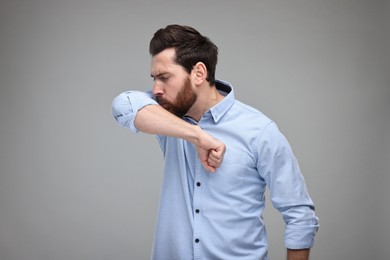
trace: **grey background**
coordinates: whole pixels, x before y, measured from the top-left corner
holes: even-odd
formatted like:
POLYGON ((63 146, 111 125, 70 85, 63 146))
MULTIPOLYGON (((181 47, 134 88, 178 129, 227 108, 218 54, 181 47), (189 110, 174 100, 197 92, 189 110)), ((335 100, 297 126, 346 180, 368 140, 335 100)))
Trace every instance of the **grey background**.
MULTIPOLYGON (((316 206, 321 225, 311 259, 390 259, 390 209, 389 205, 390 135, 389 23, 390 6, 388 1, 357 0, 239 1, 120 1, 84 0, 54 1, 1 0, 0 8, 0 260, 149 259, 161 180, 163 159, 155 138, 144 134, 134 135, 116 125, 111 116, 111 100, 120 92, 130 89, 149 90, 152 84, 149 74, 150 59, 147 47, 152 34, 159 28, 171 23, 192 25, 215 42, 221 48, 217 76, 234 84, 237 98, 259 109, 275 120, 292 145, 316 206)), ((269 204, 265 216, 269 234, 271 259, 284 259, 283 224, 279 216, 269 204)))

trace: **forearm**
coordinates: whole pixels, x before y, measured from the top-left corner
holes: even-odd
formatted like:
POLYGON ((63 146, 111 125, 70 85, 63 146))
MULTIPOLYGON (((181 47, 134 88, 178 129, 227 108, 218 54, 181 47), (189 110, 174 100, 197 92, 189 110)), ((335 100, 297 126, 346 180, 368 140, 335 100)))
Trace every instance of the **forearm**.
POLYGON ((151 98, 152 94, 150 92, 128 91, 122 93, 115 98, 112 103, 112 113, 114 117, 121 126, 128 128, 135 133, 139 131, 150 134, 168 136, 182 139, 194 144, 200 161, 206 170, 211 172, 215 172, 222 162, 226 147, 222 142, 216 139, 203 130, 198 125, 193 125, 179 118, 166 110, 159 105, 151 98))
POLYGON ((164 109, 158 105, 148 105, 138 111, 134 123, 136 128, 145 133, 158 135, 162 135, 180 138, 195 144, 198 142, 202 131, 200 127, 195 125, 190 124, 181 119, 164 109))
POLYGON ((287 249, 287 260, 308 260, 309 258, 310 249, 287 249))
POLYGON ((174 115, 158 105, 148 105, 138 111, 134 121, 135 127, 142 132, 150 134, 170 136, 183 139, 194 144, 200 161, 206 170, 211 172, 215 172, 222 162, 226 148, 224 144, 207 133, 198 126, 188 123, 174 115))

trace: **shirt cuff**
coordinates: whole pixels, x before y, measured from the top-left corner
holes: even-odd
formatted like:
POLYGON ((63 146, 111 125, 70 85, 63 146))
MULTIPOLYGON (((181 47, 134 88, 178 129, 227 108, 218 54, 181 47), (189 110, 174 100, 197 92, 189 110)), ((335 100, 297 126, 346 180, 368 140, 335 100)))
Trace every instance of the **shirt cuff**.
POLYGON ((134 123, 137 112, 144 107, 148 105, 157 104, 157 102, 151 97, 153 96, 151 92, 127 91, 120 94, 113 100, 112 105, 112 115, 121 126, 128 128, 133 132, 137 133, 139 130, 135 127, 134 123))
POLYGON ((285 244, 286 248, 293 249, 304 249, 313 247, 314 243, 314 238, 317 232, 319 227, 318 223, 312 227, 301 227, 287 228, 285 232, 285 244))

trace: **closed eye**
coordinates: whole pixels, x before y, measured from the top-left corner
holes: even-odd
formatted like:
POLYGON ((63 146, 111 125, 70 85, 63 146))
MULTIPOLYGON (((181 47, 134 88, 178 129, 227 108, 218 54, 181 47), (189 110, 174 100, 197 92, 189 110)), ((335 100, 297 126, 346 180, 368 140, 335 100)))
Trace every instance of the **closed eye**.
POLYGON ((162 76, 158 78, 160 81, 165 82, 170 78, 167 76, 162 76))
POLYGON ((154 81, 158 80, 162 82, 167 82, 165 81, 169 80, 170 76, 169 75, 165 73, 160 73, 162 74, 158 74, 154 76, 152 74, 151 77, 153 78, 153 82, 154 81))

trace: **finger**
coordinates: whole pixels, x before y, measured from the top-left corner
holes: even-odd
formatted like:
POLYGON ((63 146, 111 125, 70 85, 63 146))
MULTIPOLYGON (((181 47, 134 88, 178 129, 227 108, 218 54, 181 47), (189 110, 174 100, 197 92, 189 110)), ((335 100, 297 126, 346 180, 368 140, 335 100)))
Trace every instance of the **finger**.
POLYGON ((217 159, 212 157, 209 157, 207 160, 207 161, 210 166, 217 167, 220 165, 220 160, 217 159))
POLYGON ((220 165, 222 161, 222 157, 221 153, 214 150, 212 150, 209 155, 208 158, 209 165, 210 164, 214 166, 218 166, 220 165))
POLYGON ((217 159, 222 161, 223 158, 225 153, 225 149, 216 149, 218 150, 213 150, 211 151, 211 155, 217 159))
POLYGON ((219 160, 215 158, 210 155, 207 159, 208 164, 214 166, 214 167, 219 164, 218 161, 219 160))
POLYGON ((216 168, 210 165, 209 165, 207 161, 205 161, 201 162, 201 163, 206 170, 206 171, 210 172, 215 173, 216 169, 216 168))
POLYGON ((215 168, 213 165, 208 162, 209 156, 210 153, 208 151, 204 150, 199 150, 198 156, 200 161, 202 165, 206 170, 206 171, 214 173, 216 169, 215 168))

